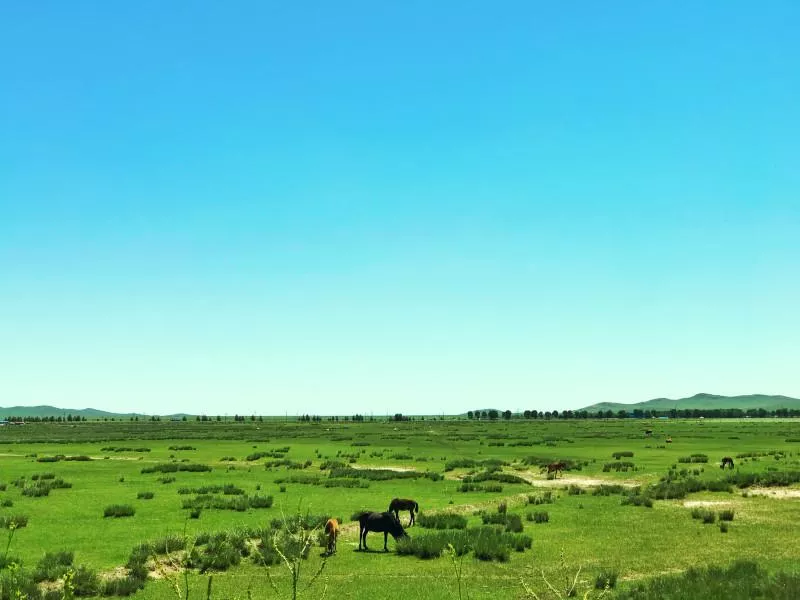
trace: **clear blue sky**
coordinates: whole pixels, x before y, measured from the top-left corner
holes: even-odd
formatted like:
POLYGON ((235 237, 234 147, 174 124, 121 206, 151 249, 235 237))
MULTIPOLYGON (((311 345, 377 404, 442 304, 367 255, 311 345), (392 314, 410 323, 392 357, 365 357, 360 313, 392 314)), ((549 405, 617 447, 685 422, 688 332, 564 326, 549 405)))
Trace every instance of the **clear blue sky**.
POLYGON ((598 401, 632 402, 662 396, 764 392, 800 396, 800 2, 373 2, 159 2, 5 2, 0 9, 0 406, 44 404, 152 413, 450 413, 488 407, 546 410, 576 408, 598 401))

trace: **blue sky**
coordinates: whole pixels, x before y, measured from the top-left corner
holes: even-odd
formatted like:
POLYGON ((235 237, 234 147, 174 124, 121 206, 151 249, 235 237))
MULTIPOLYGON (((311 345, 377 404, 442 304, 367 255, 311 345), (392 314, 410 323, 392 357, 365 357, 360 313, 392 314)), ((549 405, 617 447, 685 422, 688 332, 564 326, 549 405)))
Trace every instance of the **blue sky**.
POLYGON ((451 413, 486 407, 550 410, 707 392, 800 394, 797 364, 800 333, 800 68, 797 2, 403 2, 144 2, 6 2, 0 9, 0 406, 45 404, 152 413, 451 413))

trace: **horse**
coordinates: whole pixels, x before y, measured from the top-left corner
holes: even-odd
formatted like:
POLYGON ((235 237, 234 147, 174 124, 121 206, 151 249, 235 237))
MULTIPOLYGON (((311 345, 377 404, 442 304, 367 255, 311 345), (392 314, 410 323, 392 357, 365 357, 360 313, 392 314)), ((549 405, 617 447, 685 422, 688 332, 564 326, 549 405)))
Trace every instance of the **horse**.
POLYGON ((665 441, 667 443, 672 443, 673 441, 671 437, 672 436, 668 437, 667 437, 665 441))
POLYGON ((336 552, 336 544, 339 532, 339 524, 337 519, 331 518, 325 523, 325 527, 324 529, 327 542, 326 545, 326 551, 329 556, 336 552))
POLYGON ((380 532, 384 532, 384 552, 388 551, 387 545, 388 535, 391 534, 395 540, 405 537, 408 537, 397 516, 390 512, 373 512, 365 511, 358 514, 359 528, 359 550, 362 550, 362 540, 364 551, 368 550, 366 543, 366 536, 369 531, 380 532))
POLYGON ((645 431, 645 435, 649 437, 652 435, 653 431, 652 429, 648 429, 646 430, 645 431))
POLYGON ((389 503, 388 512, 393 512, 399 520, 399 511, 403 510, 408 510, 410 514, 410 520, 409 527, 413 526, 415 522, 415 512, 419 513, 419 507, 417 502, 412 499, 405 499, 395 498, 389 503))
POLYGON ((554 462, 542 467, 541 469, 542 471, 547 470, 548 475, 551 473, 555 473, 555 477, 557 477, 558 473, 561 472, 563 477, 563 471, 567 465, 563 462, 558 460, 558 462, 554 462))
POLYGON ((732 469, 734 468, 734 463, 732 458, 727 456, 723 457, 720 466, 721 469, 723 469, 727 466, 729 466, 731 470, 732 469))

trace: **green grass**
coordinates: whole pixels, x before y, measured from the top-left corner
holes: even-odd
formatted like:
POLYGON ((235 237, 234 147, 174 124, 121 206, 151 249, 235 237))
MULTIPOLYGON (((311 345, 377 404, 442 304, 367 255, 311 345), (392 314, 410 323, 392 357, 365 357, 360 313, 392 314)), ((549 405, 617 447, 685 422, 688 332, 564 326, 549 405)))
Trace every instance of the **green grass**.
MULTIPOLYGON (((227 533, 244 528, 256 530, 298 510, 313 516, 316 527, 322 515, 349 515, 361 510, 384 511, 393 497, 412 497, 421 505, 416 526, 407 530, 414 540, 447 531, 467 531, 482 526, 482 512, 497 514, 500 501, 508 505, 503 522, 493 526, 509 539, 507 555, 481 561, 489 547, 463 555, 464 582, 472 598, 522 598, 521 575, 545 595, 537 570, 559 578, 562 551, 571 570, 582 566, 582 577, 590 588, 603 573, 618 574, 614 594, 620 594, 663 573, 710 565, 726 568, 736 558, 751 560, 771 576, 800 564, 800 552, 789 524, 796 521, 794 502, 751 493, 745 498, 738 489, 797 486, 799 446, 785 440, 796 438, 796 422, 779 420, 706 421, 625 421, 494 422, 438 421, 392 423, 176 422, 37 424, 7 429, 0 465, 4 481, 22 483, 1 488, 0 524, 17 515, 27 517, 27 526, 14 531, 10 552, 31 572, 46 553, 73 552, 75 562, 103 575, 127 564, 136 545, 170 538, 169 546, 202 533, 227 533), (725 536, 717 524, 709 527, 692 520, 686 501, 726 502, 724 507, 708 506, 717 520, 728 509, 736 516, 725 536), (568 460, 575 468, 548 482, 538 466, 543 460, 568 460), (23 489, 58 480, 73 484, 40 497, 23 495, 23 489), (205 508, 216 499, 248 499, 242 511, 205 508), (105 507, 116 504, 134 507, 134 517, 103 518, 105 507), (602 470, 615 453, 618 462, 635 461, 635 471, 602 470), (182 502, 204 497, 198 519, 191 519, 182 502), (94 459, 37 463, 37 457, 84 456, 94 459), (718 469, 721 456, 738 456, 734 472, 718 469), (427 529, 423 526, 448 521, 466 529, 427 529), (680 457, 708 456, 708 464, 679 463, 680 457), (628 497, 641 499, 642 506, 621 505, 628 497), (587 484, 585 480, 603 480, 604 489, 587 484), (325 487, 327 482, 341 482, 352 487, 325 487), (275 460, 288 461, 265 469, 264 463, 275 460), (570 496, 570 484, 586 492, 570 496), (644 428, 655 428, 652 439, 643 435, 644 428), (253 461, 243 460, 256 453, 268 453, 253 461), (499 486, 501 491, 485 492, 485 486, 499 486), (670 446, 661 442, 667 434, 674 440, 670 446), (143 490, 154 494, 144 502, 143 490)), ((323 585, 336 586, 338 597, 396 598, 398 585, 413 598, 453 598, 456 585, 449 559, 356 552, 357 528, 346 518, 336 554, 329 558, 321 578, 306 597, 320 597, 323 585)), ((284 591, 287 577, 280 565, 261 566, 240 552, 239 564, 214 575, 214 597, 244 597, 243 581, 252 586, 253 597, 273 597, 264 569, 268 568, 284 591)), ((173 595, 170 581, 148 581, 136 599, 164 598, 173 595)), ((308 554, 306 572, 313 573, 320 565, 322 549, 315 549, 308 554)), ((207 580, 195 570, 189 580, 199 596, 207 580)), ((382 550, 383 535, 370 533, 369 548, 382 550)), ((430 540, 428 554, 439 557, 448 548, 430 540)), ((408 512, 399 514, 404 525, 408 523, 408 512)), ((398 548, 390 536, 389 550, 398 548)))

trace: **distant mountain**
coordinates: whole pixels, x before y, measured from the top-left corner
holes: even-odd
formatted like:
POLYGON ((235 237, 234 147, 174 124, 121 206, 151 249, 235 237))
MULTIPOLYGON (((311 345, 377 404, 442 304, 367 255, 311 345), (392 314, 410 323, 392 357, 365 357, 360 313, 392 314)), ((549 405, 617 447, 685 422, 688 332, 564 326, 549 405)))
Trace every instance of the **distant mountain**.
POLYGON ((616 412, 620 410, 632 411, 636 409, 664 411, 675 409, 679 410, 692 409, 739 409, 743 410, 754 409, 762 409, 770 411, 781 408, 800 409, 800 399, 779 395, 767 395, 757 394, 734 396, 726 396, 704 393, 700 393, 691 397, 679 399, 658 398, 632 404, 602 402, 580 409, 593 412, 610 410, 616 412))
POLYGON ((114 417, 115 418, 137 416, 141 417, 148 416, 138 413, 115 413, 89 408, 81 409, 59 408, 47 405, 41 405, 39 406, 26 406, 0 407, 0 417, 5 418, 9 416, 34 417, 55 417, 68 415, 86 417, 87 419, 108 418, 114 417))

